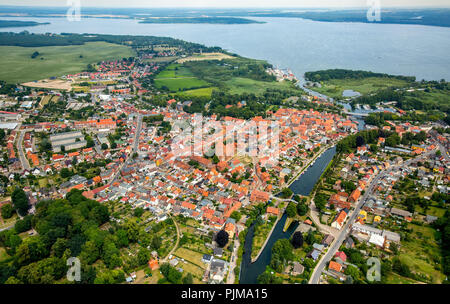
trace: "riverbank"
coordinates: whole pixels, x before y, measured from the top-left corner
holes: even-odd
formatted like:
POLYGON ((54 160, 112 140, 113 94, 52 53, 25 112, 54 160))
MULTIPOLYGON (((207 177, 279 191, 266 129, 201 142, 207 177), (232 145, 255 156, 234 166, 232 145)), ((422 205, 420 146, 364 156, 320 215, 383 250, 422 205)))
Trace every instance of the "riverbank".
POLYGON ((330 148, 335 147, 333 146, 327 146, 320 150, 319 152, 314 158, 309 161, 306 165, 301 168, 298 174, 289 181, 286 185, 286 187, 290 187, 298 178, 300 178, 304 171, 308 169, 316 160, 318 158, 326 151, 330 148))
MULTIPOLYGON (((261 247, 257 255, 253 258, 251 258, 251 263, 254 263, 259 257, 265 248, 268 241, 272 235, 273 232, 279 221, 279 220, 283 217, 279 215, 268 235, 265 241, 261 247)), ((284 213, 284 209, 282 213, 281 211, 280 214, 282 214, 284 213)), ((253 252, 253 247, 252 250, 253 252)))
POLYGON ((252 228, 249 228, 249 233, 246 237, 244 245, 244 252, 241 267, 240 279, 239 280, 240 284, 258 284, 257 280, 258 276, 264 272, 266 268, 270 263, 271 257, 271 250, 275 242, 280 239, 289 239, 298 226, 295 224, 290 226, 287 232, 283 232, 283 228, 288 215, 284 214, 283 215, 276 224, 274 229, 267 241, 262 251, 259 256, 256 260, 252 262, 251 256, 252 234, 252 228))

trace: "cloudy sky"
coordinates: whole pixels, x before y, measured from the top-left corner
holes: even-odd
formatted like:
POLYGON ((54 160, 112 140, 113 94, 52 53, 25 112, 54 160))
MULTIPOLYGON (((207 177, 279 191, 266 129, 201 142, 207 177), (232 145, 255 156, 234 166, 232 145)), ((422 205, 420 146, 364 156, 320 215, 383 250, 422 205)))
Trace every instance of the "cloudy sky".
MULTIPOLYGON (((0 5, 14 5, 45 6, 68 6, 67 2, 80 1, 82 6, 105 7, 366 7, 368 0, 126 0, 128 1, 120 0, 0 0, 0 5)), ((450 0, 380 0, 381 7, 402 6, 429 6, 446 7, 450 6, 450 0)))

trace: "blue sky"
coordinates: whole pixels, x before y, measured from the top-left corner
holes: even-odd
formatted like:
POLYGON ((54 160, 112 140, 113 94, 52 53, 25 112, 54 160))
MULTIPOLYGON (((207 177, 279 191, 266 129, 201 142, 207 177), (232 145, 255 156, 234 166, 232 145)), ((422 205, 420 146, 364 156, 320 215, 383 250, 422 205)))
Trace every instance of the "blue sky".
MULTIPOLYGON (((105 7, 367 7, 367 0, 129 0, 125 1, 121 0, 80 0, 82 6, 105 7)), ((417 6, 429 6, 446 7, 450 6, 450 0, 380 0, 381 7, 399 7, 404 6, 408 7, 417 6)), ((40 6, 68 6, 67 3, 75 0, 0 0, 0 5, 17 5, 40 6)))

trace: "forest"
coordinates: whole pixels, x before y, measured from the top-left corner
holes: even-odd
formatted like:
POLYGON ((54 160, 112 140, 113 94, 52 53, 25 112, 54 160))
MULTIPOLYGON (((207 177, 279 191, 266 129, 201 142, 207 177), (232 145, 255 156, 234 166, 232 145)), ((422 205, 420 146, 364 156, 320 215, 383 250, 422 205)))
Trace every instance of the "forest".
POLYGON ((123 35, 95 35, 64 33, 58 34, 33 34, 26 31, 15 33, 10 32, 0 33, 0 45, 5 46, 37 47, 46 46, 57 46, 82 45, 88 42, 96 42, 100 41, 137 47, 153 45, 159 45, 163 44, 172 47, 181 47, 187 52, 199 52, 200 50, 204 52, 216 52, 223 51, 218 47, 207 47, 202 45, 168 37, 143 36, 123 35))
MULTIPOLYGON (((150 257, 150 251, 147 246, 156 251, 161 243, 139 228, 135 222, 129 221, 120 225, 110 220, 110 214, 107 206, 96 201, 87 199, 82 195, 82 191, 74 189, 61 199, 37 202, 35 215, 27 215, 23 220, 19 220, 13 229, 0 232, 0 245, 5 248, 10 257, 0 262, 0 284, 7 283, 13 284, 22 283, 28 284, 59 283, 75 283, 67 281, 66 275, 68 268, 66 264, 67 259, 71 257, 79 257, 81 264, 81 283, 122 283, 125 279, 125 274, 136 267, 147 264, 150 257), (132 245, 138 248, 136 256, 126 260, 121 255, 121 249, 132 245), (32 236, 20 234, 32 228, 38 233, 32 236)), ((14 208, 25 208, 28 202, 26 197, 21 189, 16 189, 12 198, 14 208)), ((19 212, 25 214, 25 210, 19 212)))
POLYGON ((391 75, 383 73, 376 73, 368 71, 357 70, 335 69, 327 69, 329 70, 324 70, 309 72, 304 73, 307 80, 316 82, 325 81, 332 79, 359 79, 371 77, 379 77, 392 78, 404 80, 414 82, 416 78, 412 76, 403 76, 391 75))

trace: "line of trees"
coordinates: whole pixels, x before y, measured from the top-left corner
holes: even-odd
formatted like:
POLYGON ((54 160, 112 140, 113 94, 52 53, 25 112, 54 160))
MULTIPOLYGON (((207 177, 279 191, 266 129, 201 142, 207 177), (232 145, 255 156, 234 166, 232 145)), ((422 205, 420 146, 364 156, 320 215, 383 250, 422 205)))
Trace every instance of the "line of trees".
POLYGON ((381 77, 405 80, 411 82, 413 82, 417 79, 413 76, 390 75, 383 73, 376 73, 368 71, 357 70, 335 69, 329 69, 325 70, 322 70, 310 72, 305 72, 305 77, 307 80, 317 82, 322 81, 326 81, 332 79, 359 79, 373 77, 381 77))

